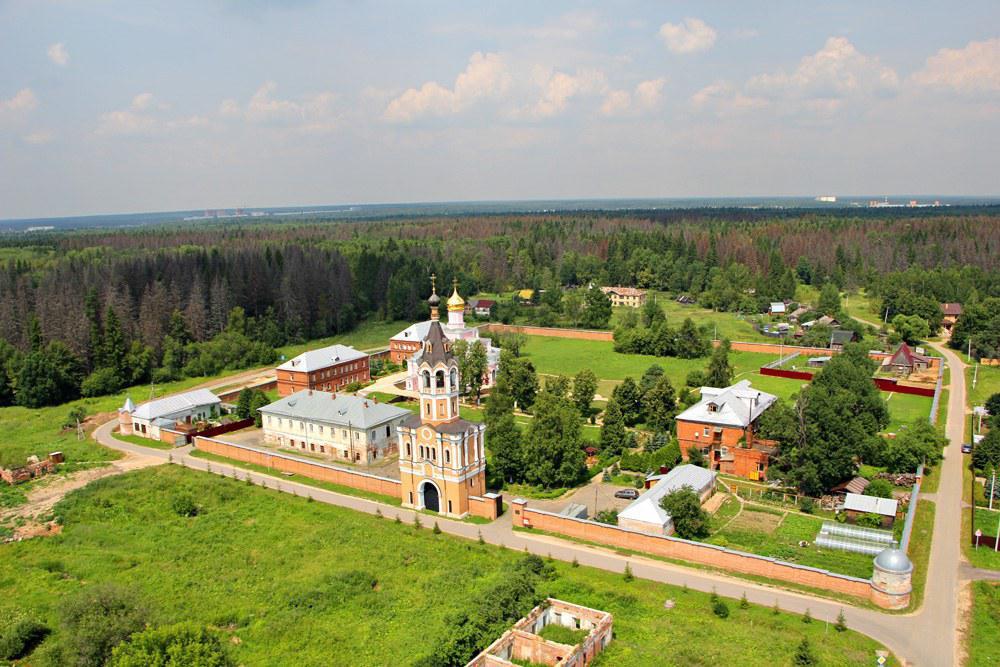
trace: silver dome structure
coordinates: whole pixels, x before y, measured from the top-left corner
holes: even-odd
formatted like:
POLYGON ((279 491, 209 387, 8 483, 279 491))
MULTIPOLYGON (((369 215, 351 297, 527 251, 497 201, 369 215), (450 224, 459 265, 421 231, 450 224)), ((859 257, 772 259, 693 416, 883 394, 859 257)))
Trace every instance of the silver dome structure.
POLYGON ((912 563, 906 554, 902 550, 895 548, 887 548, 879 553, 874 561, 875 567, 885 572, 904 574, 912 572, 913 568, 912 563))

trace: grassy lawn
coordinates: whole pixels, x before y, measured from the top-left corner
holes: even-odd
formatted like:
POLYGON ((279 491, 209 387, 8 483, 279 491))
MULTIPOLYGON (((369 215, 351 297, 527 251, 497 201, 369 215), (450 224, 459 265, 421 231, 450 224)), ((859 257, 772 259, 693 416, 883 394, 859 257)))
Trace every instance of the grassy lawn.
POLYGON ((774 341, 775 339, 762 335, 754 329, 750 318, 759 318, 764 316, 758 315, 742 316, 736 313, 720 312, 694 305, 679 304, 675 299, 658 292, 656 296, 658 302, 666 314, 668 323, 673 327, 679 326, 686 318, 690 318, 697 326, 708 325, 713 334, 717 332, 719 338, 727 338, 732 341, 774 341))
POLYGON ((326 338, 313 340, 300 344, 289 345, 278 349, 278 354, 287 358, 291 358, 306 351, 336 344, 352 346, 359 350, 364 350, 388 347, 390 338, 413 323, 406 321, 386 321, 368 320, 359 324, 354 330, 326 338))
POLYGON ((1000 664, 1000 583, 981 581, 972 584, 973 600, 972 604, 971 625, 967 644, 968 662, 967 667, 986 667, 1000 664))
POLYGON ((141 446, 164 450, 171 450, 175 448, 172 445, 156 440, 135 435, 122 435, 116 431, 113 435, 115 439, 141 446))
MULTIPOLYGON (((890 423, 886 430, 888 432, 898 432, 901 427, 912 423, 918 419, 928 419, 933 398, 893 392, 880 392, 886 402, 890 415, 890 423)), ((945 404, 944 413, 948 410, 945 404)), ((943 419, 944 414, 938 416, 943 419)))
MULTIPOLYGON (((58 508, 66 529, 58 536, 8 545, 0 566, 4 613, 15 603, 55 630, 35 653, 43 653, 62 637, 58 620, 63 601, 86 586, 113 581, 131 591, 149 610, 151 623, 158 625, 188 620, 218 628, 237 665, 404 665, 428 654, 448 635, 450 619, 470 609, 479 594, 500 583, 521 554, 377 518, 173 466, 162 466, 99 481, 70 495, 58 508), (170 499, 179 493, 190 494, 203 511, 196 517, 180 517, 171 510, 170 499)), ((541 584, 538 592, 610 612, 615 615, 615 638, 594 664, 601 666, 740 664, 752 667, 790 664, 794 649, 805 635, 822 665, 872 665, 878 643, 853 631, 834 633, 823 623, 804 624, 798 616, 753 605, 745 610, 731 600, 728 620, 711 614, 709 595, 645 581, 624 582, 620 574, 554 562, 555 578, 541 584), (674 609, 664 611, 665 599, 675 600, 674 609)))
POLYGON ((879 304, 873 301, 865 292, 861 291, 856 293, 846 293, 841 295, 843 308, 851 317, 858 318, 871 322, 878 323, 882 321, 883 313, 878 312, 879 304))
MULTIPOLYGON (((688 359, 619 353, 614 351, 612 342, 569 339, 537 336, 528 336, 521 355, 530 359, 538 373, 548 375, 573 375, 585 368, 589 368, 602 380, 616 382, 600 384, 598 393, 607 398, 612 387, 627 376, 631 376, 638 381, 646 369, 655 363, 663 368, 676 389, 682 387, 688 374, 695 370, 704 371, 708 364, 708 358, 688 359)), ((757 369, 762 365, 773 360, 776 355, 735 351, 730 353, 730 360, 738 374, 757 369)))
POLYGON ((970 407, 980 406, 984 404, 987 398, 996 393, 1000 392, 1000 367, 980 366, 977 374, 974 366, 966 369, 966 378, 967 398, 970 407), (977 375, 975 388, 973 390, 972 381, 973 375, 977 375))
MULTIPOLYGON (((910 609, 916 609, 921 603, 923 598, 929 561, 936 505, 932 502, 927 500, 919 500, 909 545, 908 554, 914 567, 910 609)), ((896 523, 902 523, 901 519, 896 523)))
POLYGON ((747 505, 739 515, 723 529, 719 530, 705 541, 735 549, 862 578, 870 578, 872 570, 872 557, 859 554, 818 548, 812 545, 823 523, 822 519, 796 513, 787 513, 777 509, 747 505), (810 547, 797 546, 800 541, 810 542, 810 547))

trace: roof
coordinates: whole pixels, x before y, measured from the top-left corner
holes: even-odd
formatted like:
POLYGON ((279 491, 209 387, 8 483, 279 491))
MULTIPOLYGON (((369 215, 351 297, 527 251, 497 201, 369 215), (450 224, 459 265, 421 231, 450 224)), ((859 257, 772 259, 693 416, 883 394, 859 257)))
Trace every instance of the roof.
POLYGON ((676 421, 691 421, 722 426, 732 426, 744 428, 778 400, 775 395, 753 389, 749 380, 743 380, 727 388, 701 387, 702 399, 676 416, 676 421))
POLYGON ((447 305, 450 310, 464 308, 465 302, 463 298, 458 294, 457 287, 457 281, 453 286, 453 294, 448 298, 447 305))
POLYGON ((881 570, 890 572, 907 573, 912 571, 913 567, 910 560, 902 550, 894 548, 887 548, 878 554, 875 559, 874 563, 881 570))
MULTIPOLYGON (((440 433, 447 434, 457 434, 466 433, 478 427, 478 424, 462 419, 457 419, 450 422, 444 422, 433 426, 434 430, 440 433)), ((418 414, 412 413, 400 425, 412 429, 418 428, 424 424, 422 417, 418 414)))
POLYGON ((517 292, 518 297, 522 299, 532 299, 534 295, 534 289, 522 289, 517 292))
POLYGON ((688 463, 676 467, 664 475, 658 475, 648 478, 658 480, 656 484, 646 491, 619 513, 618 518, 661 525, 666 525, 670 520, 669 514, 660 507, 660 500, 666 495, 685 486, 689 487, 699 494, 714 484, 717 473, 688 463))
POLYGON ((430 327, 432 320, 426 320, 411 325, 402 331, 393 336, 390 340, 413 341, 419 342, 425 338, 430 327))
POLYGON ((782 302, 770 302, 770 313, 786 313, 786 304, 782 302))
POLYGON ((804 306, 800 306, 800 307, 796 309, 790 313, 790 317, 797 318, 811 311, 810 309, 804 306))
POLYGON ((831 334, 830 345, 845 345, 853 341, 856 334, 850 330, 836 329, 831 334))
POLYGON ((865 477, 856 476, 848 482, 839 484, 831 489, 833 492, 842 491, 855 494, 862 494, 870 483, 865 477))
POLYGON ((941 306, 942 313, 947 316, 958 316, 962 314, 962 307, 960 303, 942 303, 941 306))
POLYGON ((124 404, 119 410, 119 412, 123 412, 130 413, 134 412, 136 406, 129 395, 127 397, 124 404))
POLYGON ((600 290, 606 294, 613 293, 628 297, 638 297, 646 294, 646 290, 632 287, 612 286, 600 287, 600 290))
POLYGON ((922 355, 919 355, 913 352, 905 342, 900 344, 896 351, 884 364, 889 365, 896 365, 912 367, 918 362, 923 363, 928 363, 928 358, 922 355))
POLYGON ((330 346, 305 352, 279 365, 277 370, 311 372, 337 364, 357 360, 369 356, 349 346, 336 344, 330 346))
POLYGON ((432 320, 427 333, 423 340, 423 344, 421 356, 421 363, 425 362, 432 366, 441 363, 446 363, 454 358, 451 349, 451 343, 445 334, 439 321, 432 320))
POLYGON ((845 497, 844 508, 846 510, 890 516, 895 517, 898 505, 898 500, 882 498, 854 493, 847 493, 845 497))
POLYGON ((210 391, 206 389, 198 389, 184 393, 166 397, 145 403, 137 407, 132 413, 133 417, 152 421, 159 418, 187 411, 198 407, 221 404, 221 400, 210 391))
POLYGON ((413 413, 408 410, 354 395, 307 390, 303 390, 260 408, 260 412, 265 414, 312 421, 318 421, 361 428, 368 428, 406 417, 413 413))
POLYGON ((479 309, 488 309, 497 303, 493 300, 487 299, 477 299, 473 305, 474 308, 479 309))
POLYGON ((839 324, 839 321, 832 317, 828 315, 824 315, 817 320, 816 321, 817 324, 834 325, 839 324))

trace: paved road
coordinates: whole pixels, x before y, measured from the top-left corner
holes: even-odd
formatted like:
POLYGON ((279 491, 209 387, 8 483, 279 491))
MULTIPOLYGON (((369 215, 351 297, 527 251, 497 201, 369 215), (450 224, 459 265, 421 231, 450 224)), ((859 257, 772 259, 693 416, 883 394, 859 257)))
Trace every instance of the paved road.
MULTIPOLYGON (((509 513, 489 525, 479 525, 441 518, 436 520, 443 532, 471 539, 481 536, 486 542, 568 561, 575 559, 582 564, 610 571, 622 571, 627 561, 636 577, 704 591, 716 590, 720 595, 737 598, 745 593, 750 602, 768 606, 777 602, 782 609, 799 613, 809 610, 814 618, 833 623, 842 609, 849 626, 881 642, 909 665, 948 667, 958 664, 960 648, 956 599, 958 590, 961 553, 959 548, 962 460, 959 447, 964 435, 965 395, 963 364, 950 350, 938 347, 952 369, 947 431, 951 443, 943 466, 924 604, 918 612, 905 615, 883 613, 745 581, 740 579, 634 556, 624 557, 610 550, 513 530, 509 513)), ((227 476, 250 477, 255 483, 300 495, 311 495, 315 500, 372 514, 377 510, 390 520, 398 516, 404 521, 412 523, 415 513, 398 507, 320 489, 285 478, 237 469, 189 456, 191 447, 175 449, 172 453, 142 447, 115 439, 112 433, 115 423, 109 422, 95 430, 93 435, 101 444, 119 450, 157 456, 166 461, 170 453, 174 463, 227 476)), ((425 515, 420 518, 427 524, 430 519, 425 515)))

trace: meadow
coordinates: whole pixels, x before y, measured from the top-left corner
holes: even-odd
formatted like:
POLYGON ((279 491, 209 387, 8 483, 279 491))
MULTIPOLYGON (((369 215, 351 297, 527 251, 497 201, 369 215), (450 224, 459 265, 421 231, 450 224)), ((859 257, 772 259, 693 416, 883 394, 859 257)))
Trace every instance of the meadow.
POLYGON ((1000 663, 1000 584, 994 582, 980 581, 972 584, 973 600, 972 605, 971 626, 967 641, 968 667, 991 667, 1000 663))
MULTIPOLYGON (((189 620, 219 632, 238 665, 405 665, 427 654, 447 636, 450 619, 470 610, 476 597, 499 582, 522 554, 417 528, 174 466, 162 466, 102 480, 71 494, 55 508, 65 528, 58 536, 7 545, 0 567, 0 612, 8 613, 13 602, 54 630, 31 659, 42 666, 50 646, 60 641, 59 614, 63 602, 88 586, 113 581, 147 607, 153 625, 189 620), (189 495, 200 508, 196 517, 182 517, 170 508, 172 498, 189 495)), ((555 578, 541 584, 539 592, 613 613, 616 636, 595 666, 741 664, 749 667, 789 663, 802 637, 808 637, 821 665, 873 665, 877 642, 854 632, 836 633, 824 623, 804 624, 800 617, 752 605, 745 610, 731 600, 729 619, 713 616, 708 595, 645 581, 626 582, 619 574, 554 562, 555 578), (664 610, 667 598, 675 601, 674 609, 664 610)))
POLYGON ((985 404, 986 399, 996 393, 1000 393, 1000 367, 980 365, 977 372, 973 365, 966 369, 967 400, 970 407, 981 406, 985 404), (976 384, 974 388, 972 382, 974 376, 976 376, 976 384))

